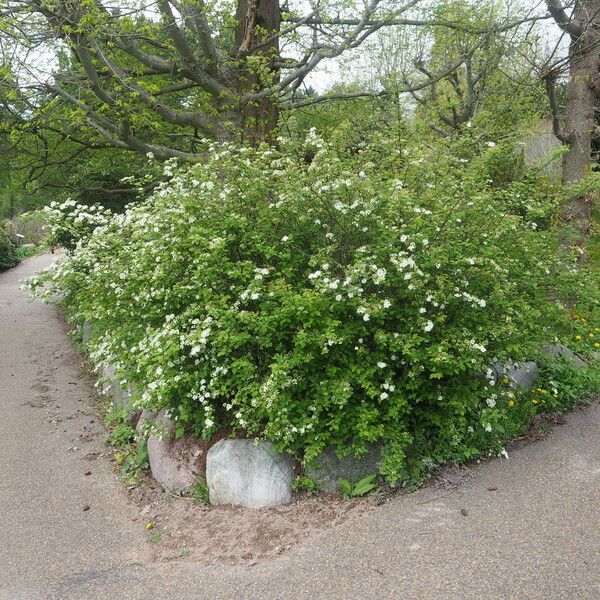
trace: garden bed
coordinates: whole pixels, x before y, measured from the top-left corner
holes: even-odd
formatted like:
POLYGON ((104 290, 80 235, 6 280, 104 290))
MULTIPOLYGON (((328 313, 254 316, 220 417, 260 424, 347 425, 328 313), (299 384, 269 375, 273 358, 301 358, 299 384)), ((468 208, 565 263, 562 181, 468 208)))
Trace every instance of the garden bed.
MULTIPOLYGON (((310 135, 307 145, 315 151, 310 163, 285 152, 222 145, 211 147, 208 161, 173 174, 174 164, 165 165, 172 179, 122 215, 65 202, 50 209, 49 220, 72 235, 73 253, 51 273, 43 274, 30 283, 43 296, 62 295, 69 316, 78 323, 91 322, 89 345, 93 363, 112 370, 120 395, 125 389, 135 410, 167 415, 174 437, 209 441, 223 429, 235 437, 259 439, 303 465, 294 486, 314 491, 320 486, 310 471, 327 452, 339 459, 367 456, 374 446, 381 447, 381 460, 373 467, 386 484, 412 487, 424 479, 437 465, 504 453, 507 441, 520 435, 537 413, 565 410, 595 384, 593 369, 573 376, 568 362, 544 361, 539 350, 546 341, 565 342, 587 357, 598 343, 598 281, 585 269, 576 269, 576 256, 560 250, 552 219, 561 203, 544 181, 506 166, 515 159, 514 148, 471 139, 440 149, 412 148, 410 160, 388 140, 351 157, 310 135), (532 358, 539 361, 540 376, 534 389, 515 390, 510 378, 532 358), (495 180, 500 172, 510 172, 515 181, 495 180), (559 299, 581 297, 578 307, 559 299), (384 153, 391 164, 373 162, 384 153), (393 175, 402 166, 402 181, 393 175), (510 368, 498 374, 497 364, 510 368)), ((350 481, 342 486, 348 496, 368 488, 373 482, 350 481)))

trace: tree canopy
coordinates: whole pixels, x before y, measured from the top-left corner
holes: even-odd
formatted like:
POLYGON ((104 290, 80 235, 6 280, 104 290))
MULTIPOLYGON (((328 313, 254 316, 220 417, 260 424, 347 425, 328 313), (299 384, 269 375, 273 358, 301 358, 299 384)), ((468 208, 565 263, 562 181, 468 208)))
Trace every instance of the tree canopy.
POLYGON ((553 114, 554 130, 569 150, 565 168, 565 180, 581 179, 597 142, 598 70, 598 0, 541 2, 448 0, 382 0, 320 1, 238 0, 234 2, 195 0, 160 0, 153 2, 90 0, 6 0, 0 9, 0 155, 12 191, 5 203, 12 204, 24 189, 35 190, 41 200, 60 188, 81 195, 98 193, 107 201, 131 198, 134 186, 120 185, 120 178, 140 169, 148 153, 160 159, 204 160, 208 140, 243 142, 256 145, 264 141, 273 143, 290 122, 299 123, 298 112, 326 103, 338 102, 340 115, 357 114, 347 103, 378 106, 378 118, 385 124, 416 108, 418 119, 438 135, 453 136, 474 121, 500 133, 526 125, 528 118, 553 114), (329 84, 321 68, 327 63, 343 71, 329 84), (90 169, 87 162, 95 161, 102 168, 90 169), (547 35, 549 23, 555 23, 552 37, 547 35))

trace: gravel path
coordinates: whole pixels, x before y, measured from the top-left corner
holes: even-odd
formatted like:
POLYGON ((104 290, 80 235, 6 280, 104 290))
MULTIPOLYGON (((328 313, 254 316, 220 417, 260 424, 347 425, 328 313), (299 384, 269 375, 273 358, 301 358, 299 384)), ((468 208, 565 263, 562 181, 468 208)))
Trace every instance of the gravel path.
POLYGON ((145 533, 123 487, 112 473, 94 406, 94 394, 55 308, 28 301, 19 288, 19 279, 50 263, 53 258, 45 254, 0 277, 0 600, 139 600, 376 598, 465 600, 474 599, 549 599, 598 600, 600 594, 600 404, 571 414, 548 438, 512 452, 509 461, 495 459, 464 471, 452 488, 432 487, 395 499, 375 511, 354 517, 278 558, 251 566, 204 565, 183 560, 150 562, 145 533))

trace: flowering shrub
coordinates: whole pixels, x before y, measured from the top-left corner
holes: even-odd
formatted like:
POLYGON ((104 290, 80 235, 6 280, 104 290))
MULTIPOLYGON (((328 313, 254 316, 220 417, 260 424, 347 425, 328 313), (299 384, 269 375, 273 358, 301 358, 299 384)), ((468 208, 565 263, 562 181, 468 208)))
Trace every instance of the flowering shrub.
POLYGON ((112 215, 110 210, 100 205, 93 205, 89 206, 80 204, 69 198, 61 203, 53 202, 44 208, 47 219, 47 228, 49 232, 49 242, 73 250, 79 241, 87 239, 96 228, 108 223, 112 215))
POLYGON ((0 272, 17 266, 20 262, 16 247, 6 234, 0 229, 0 272))
POLYGON ((156 410, 166 406, 180 429, 209 438, 221 427, 269 439, 309 463, 330 443, 344 452, 363 452, 371 442, 383 442, 383 473, 391 481, 415 476, 429 464, 472 457, 481 452, 500 452, 507 438, 518 433, 537 408, 496 378, 491 363, 532 357, 543 342, 571 329, 569 315, 558 299, 592 284, 559 257, 553 229, 540 230, 530 214, 539 217, 537 208, 513 210, 515 204, 526 207, 527 182, 498 190, 482 171, 482 159, 499 148, 471 147, 471 155, 396 148, 389 141, 348 158, 312 135, 309 139, 311 162, 271 149, 254 150, 223 145, 211 147, 208 161, 179 171, 147 200, 110 219, 102 212, 95 230, 56 270, 32 279, 31 286, 39 295, 65 294, 74 319, 92 321, 98 334, 91 342, 95 362, 116 365, 120 378, 133 385, 135 405, 156 410), (385 169, 368 160, 378 152, 385 156, 385 169))

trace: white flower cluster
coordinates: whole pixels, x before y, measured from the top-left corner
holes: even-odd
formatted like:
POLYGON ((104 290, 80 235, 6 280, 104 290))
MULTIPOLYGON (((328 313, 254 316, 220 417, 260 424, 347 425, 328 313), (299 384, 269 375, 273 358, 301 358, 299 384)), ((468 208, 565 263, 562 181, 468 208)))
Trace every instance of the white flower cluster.
POLYGON ((360 439, 377 439, 389 424, 408 427, 402 415, 431 409, 437 397, 447 419, 453 445, 468 429, 494 443, 506 394, 490 367, 483 382, 477 379, 477 412, 470 422, 452 416, 471 373, 481 372, 512 344, 521 343, 530 331, 522 330, 530 300, 514 293, 515 287, 537 293, 535 285, 552 264, 536 257, 532 225, 517 216, 500 217, 496 202, 485 186, 475 195, 442 174, 432 173, 424 152, 394 147, 394 157, 409 154, 414 163, 398 182, 367 163, 340 158, 311 130, 306 143, 318 152, 308 166, 273 149, 261 151, 207 143, 207 162, 184 168, 162 163, 166 177, 148 200, 129 206, 124 214, 115 216, 70 202, 49 210, 70 214, 72 227, 94 226, 92 234, 52 273, 38 275, 31 286, 49 285, 48 291, 69 296, 77 320, 96 320, 108 333, 92 342, 95 362, 119 365, 120 377, 140 384, 139 407, 168 408, 173 417, 192 424, 194 431, 209 435, 222 425, 271 439, 308 457, 355 431, 360 439))

